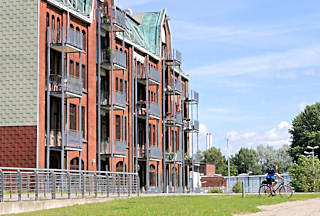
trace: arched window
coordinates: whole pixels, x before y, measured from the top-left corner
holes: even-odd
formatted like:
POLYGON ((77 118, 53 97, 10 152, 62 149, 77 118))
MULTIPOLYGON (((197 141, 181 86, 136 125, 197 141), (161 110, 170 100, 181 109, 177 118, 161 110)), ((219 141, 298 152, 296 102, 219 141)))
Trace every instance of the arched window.
POLYGON ((86 33, 83 29, 82 31, 83 41, 83 50, 87 51, 85 50, 87 50, 86 47, 86 33))
POLYGON ((51 23, 52 35, 52 40, 56 42, 56 38, 54 37, 56 37, 55 30, 55 18, 53 14, 52 16, 51 20, 52 19, 51 23))
POLYGON ((57 18, 57 39, 59 42, 60 38, 60 20, 61 19, 57 18))
POLYGON ((70 24, 70 29, 72 29, 73 31, 74 27, 73 24, 70 24))
POLYGON ((124 171, 123 166, 123 162, 121 161, 117 163, 116 166, 116 172, 123 172, 124 171))
POLYGON ((150 178, 150 186, 155 186, 157 185, 156 172, 155 167, 154 165, 150 165, 149 173, 150 175, 149 174, 150 178))
POLYGON ((46 14, 46 27, 49 27, 49 18, 50 16, 48 12, 46 14))
MULTIPOLYGON (((70 169, 73 170, 78 170, 79 168, 79 157, 77 157, 73 158, 70 162, 70 169)), ((81 170, 84 170, 84 162, 85 161, 81 160, 81 170)))

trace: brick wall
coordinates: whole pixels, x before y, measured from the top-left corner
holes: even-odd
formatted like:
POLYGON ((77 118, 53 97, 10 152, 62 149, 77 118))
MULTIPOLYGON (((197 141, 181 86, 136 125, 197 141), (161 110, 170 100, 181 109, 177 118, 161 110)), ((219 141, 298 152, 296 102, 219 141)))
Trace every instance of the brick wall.
POLYGON ((13 127, 0 127, 0 167, 15 167, 32 168, 36 168, 36 154, 37 132, 37 126, 15 126, 13 127))
POLYGON ((200 167, 200 173, 206 176, 214 176, 215 174, 215 165, 213 164, 209 164, 205 163, 207 164, 201 164, 200 167))
POLYGON ((222 186, 226 187, 226 179, 223 177, 217 177, 213 176, 209 177, 210 176, 204 176, 206 177, 201 177, 201 180, 200 180, 202 184, 200 185, 203 187, 222 187, 222 186))

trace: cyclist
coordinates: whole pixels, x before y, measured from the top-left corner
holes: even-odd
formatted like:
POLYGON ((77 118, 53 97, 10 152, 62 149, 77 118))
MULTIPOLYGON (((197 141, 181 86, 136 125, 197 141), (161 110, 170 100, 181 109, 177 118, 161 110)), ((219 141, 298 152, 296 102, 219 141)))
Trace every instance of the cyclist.
POLYGON ((270 185, 271 193, 274 197, 275 193, 274 188, 277 184, 278 182, 275 178, 276 176, 283 180, 284 179, 278 172, 277 174, 278 166, 277 164, 274 164, 273 167, 268 170, 268 173, 266 177, 267 184, 269 184, 270 185))

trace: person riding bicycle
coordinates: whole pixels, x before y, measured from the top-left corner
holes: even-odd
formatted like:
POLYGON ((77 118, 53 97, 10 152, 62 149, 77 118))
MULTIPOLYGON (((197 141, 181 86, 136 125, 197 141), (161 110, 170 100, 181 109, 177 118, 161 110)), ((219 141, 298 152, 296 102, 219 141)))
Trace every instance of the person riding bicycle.
POLYGON ((275 193, 274 188, 277 184, 278 182, 275 178, 276 176, 283 180, 284 179, 278 172, 277 174, 278 166, 277 164, 274 164, 273 167, 268 170, 268 173, 266 177, 267 184, 271 185, 270 186, 271 192, 273 196, 275 193))

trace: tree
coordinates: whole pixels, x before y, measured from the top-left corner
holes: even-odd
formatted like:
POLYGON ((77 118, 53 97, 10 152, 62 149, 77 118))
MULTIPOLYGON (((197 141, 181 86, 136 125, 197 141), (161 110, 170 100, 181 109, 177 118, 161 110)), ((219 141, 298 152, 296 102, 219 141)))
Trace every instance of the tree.
MULTIPOLYGON (((297 162, 296 163, 295 162, 293 167, 290 171, 292 179, 292 184, 295 189, 295 191, 302 192, 310 192, 314 191, 314 186, 313 182, 314 178, 313 173, 313 164, 312 166, 313 161, 312 157, 308 157, 301 155, 298 158, 297 162)), ((315 187, 316 191, 319 191, 320 183, 320 177, 319 173, 320 167, 320 162, 318 158, 319 157, 315 157, 315 174, 316 182, 315 187)))
MULTIPOLYGON (((292 125, 292 129, 289 130, 292 136, 292 144, 290 150, 290 155, 293 157, 294 161, 297 161, 300 155, 306 150, 308 145, 311 146, 320 146, 320 103, 316 103, 306 107, 304 111, 294 118, 292 125)), ((315 154, 319 156, 319 152, 315 154)))
POLYGON ((268 169, 268 168, 272 167, 273 164, 277 163, 279 167, 279 171, 280 173, 287 172, 291 167, 292 169, 293 162, 292 164, 292 159, 289 153, 289 148, 291 148, 287 145, 282 146, 280 149, 276 149, 271 146, 268 146, 260 145, 258 146, 257 147, 257 153, 259 157, 259 164, 261 165, 262 173, 266 173, 268 169))
POLYGON ((252 172, 252 174, 257 175, 261 174, 261 166, 259 163, 259 157, 256 151, 252 149, 245 148, 241 148, 239 151, 232 159, 233 164, 235 165, 238 171, 238 174, 252 172))
MULTIPOLYGON (((229 175, 228 174, 228 170, 227 161, 225 157, 224 155, 223 157, 221 150, 217 148, 213 147, 202 153, 203 159, 205 162, 214 164, 216 167, 216 173, 225 176, 229 175)), ((236 175, 237 173, 236 167, 230 162, 230 175, 236 175)))

